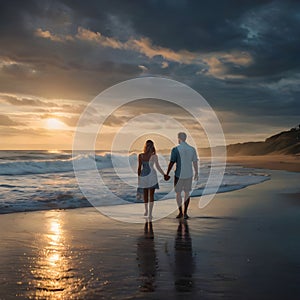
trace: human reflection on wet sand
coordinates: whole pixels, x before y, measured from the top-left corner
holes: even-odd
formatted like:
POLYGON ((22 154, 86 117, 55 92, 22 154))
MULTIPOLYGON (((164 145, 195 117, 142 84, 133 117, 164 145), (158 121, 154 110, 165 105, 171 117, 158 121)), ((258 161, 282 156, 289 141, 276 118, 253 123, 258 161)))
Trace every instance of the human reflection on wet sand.
POLYGON ((194 266, 194 261, 192 251, 192 240, 190 236, 188 224, 186 220, 180 220, 177 230, 177 234, 175 240, 175 268, 174 273, 175 285, 176 291, 181 292, 190 292, 193 288, 193 275, 195 264, 194 266))
POLYGON ((59 214, 56 215, 52 213, 51 217, 47 218, 48 223, 47 226, 47 231, 43 237, 42 235, 37 246, 39 250, 36 260, 32 262, 30 271, 33 276, 33 278, 28 295, 30 299, 61 299, 68 298, 76 289, 78 279, 74 278, 73 270, 71 266, 71 262, 72 258, 66 246, 64 232, 62 228, 62 222, 59 214))
POLYGON ((144 226, 144 234, 138 239, 137 244, 137 257, 139 269, 141 283, 139 288, 141 292, 153 292, 155 289, 155 278, 158 264, 157 259, 155 248, 154 237, 153 226, 152 222, 147 220, 144 226))

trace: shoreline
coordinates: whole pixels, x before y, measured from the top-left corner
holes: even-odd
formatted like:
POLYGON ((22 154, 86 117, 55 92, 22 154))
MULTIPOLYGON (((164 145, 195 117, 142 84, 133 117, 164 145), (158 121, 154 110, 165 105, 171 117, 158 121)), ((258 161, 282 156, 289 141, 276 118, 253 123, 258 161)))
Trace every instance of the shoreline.
MULTIPOLYGON (((300 172, 300 156, 276 155, 269 155, 267 156, 238 156, 234 157, 232 156, 228 156, 226 162, 230 164, 237 165, 241 166, 245 168, 249 168, 269 170, 278 170, 292 172, 300 172)), ((85 206, 77 207, 55 207, 47 209, 35 209, 23 211, 15 211, 1 212, 0 216, 8 214, 25 213, 40 211, 61 210, 74 210, 83 208, 92 207, 90 203, 85 206)), ((240 189, 236 189, 220 192, 220 194, 227 193, 231 193, 240 189)), ((240 188, 241 189, 247 188, 253 184, 240 188)), ((260 182, 253 185, 261 184, 263 182, 260 182)), ((196 198, 200 196, 194 196, 191 198, 196 198)), ((168 199, 163 201, 169 201, 168 199)))

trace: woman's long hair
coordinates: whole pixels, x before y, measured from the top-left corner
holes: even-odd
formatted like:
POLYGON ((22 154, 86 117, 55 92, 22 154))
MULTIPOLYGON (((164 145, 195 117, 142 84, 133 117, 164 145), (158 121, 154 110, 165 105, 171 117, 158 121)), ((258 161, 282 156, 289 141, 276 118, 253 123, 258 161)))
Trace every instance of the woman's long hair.
POLYGON ((149 156, 156 154, 156 150, 154 144, 152 140, 147 140, 144 146, 143 154, 144 153, 147 157, 151 157, 149 156))

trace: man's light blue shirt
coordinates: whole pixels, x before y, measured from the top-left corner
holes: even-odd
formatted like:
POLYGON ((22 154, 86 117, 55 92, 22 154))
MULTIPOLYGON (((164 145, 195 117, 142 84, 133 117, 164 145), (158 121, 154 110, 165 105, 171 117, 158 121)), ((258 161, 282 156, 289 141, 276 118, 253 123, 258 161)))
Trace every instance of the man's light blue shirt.
POLYGON ((179 178, 189 178, 193 177, 192 163, 197 161, 198 160, 197 155, 195 148, 189 145, 185 142, 181 142, 180 144, 172 149, 171 154, 170 161, 176 163, 176 165, 175 176, 179 178))

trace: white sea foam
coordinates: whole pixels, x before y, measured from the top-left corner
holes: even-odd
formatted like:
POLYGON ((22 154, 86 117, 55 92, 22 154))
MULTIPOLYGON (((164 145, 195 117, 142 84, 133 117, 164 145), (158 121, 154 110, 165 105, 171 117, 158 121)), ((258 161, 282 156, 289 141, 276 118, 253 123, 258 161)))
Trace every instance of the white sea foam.
MULTIPOLYGON (((132 204, 136 202, 136 188, 137 184, 136 169, 136 155, 129 157, 122 155, 113 156, 114 159, 118 161, 119 166, 126 162, 130 161, 130 168, 121 170, 122 174, 122 178, 126 177, 126 182, 121 180, 112 167, 112 156, 108 154, 94 156, 88 153, 84 154, 80 154, 72 159, 70 153, 59 153, 55 154, 51 153, 25 152, 20 153, 16 151, 12 153, 8 151, 0 157, 0 213, 7 213, 25 211, 54 209, 55 208, 73 208, 91 206, 80 191, 75 177, 73 171, 73 159, 79 160, 84 163, 81 171, 86 178, 86 185, 90 184, 90 178, 95 178, 96 174, 92 172, 101 172, 102 177, 109 191, 99 190, 91 186, 90 193, 97 196, 97 205, 108 206, 127 203, 132 204), (91 160, 96 164, 98 170, 89 170, 91 160), (111 192, 118 196, 120 198, 112 197, 111 192)), ((270 178, 268 174, 254 169, 243 168, 238 166, 228 165, 221 185, 219 188, 218 193, 226 192, 244 188, 251 185, 260 183, 270 178)), ((203 192, 210 169, 209 161, 201 161, 200 178, 193 192, 192 196, 201 196, 203 192)), ((156 191, 156 200, 175 198, 171 181, 165 182, 159 174, 160 185, 160 189, 156 191)), ((161 159, 163 169, 166 169, 166 160, 161 159)), ((211 192, 207 188, 206 193, 211 192)))
POLYGON ((111 167, 111 155, 98 156, 100 155, 93 156, 88 154, 80 154, 74 158, 62 159, 50 159, 20 160, 16 161, 4 162, 0 163, 0 175, 15 175, 38 174, 56 173, 65 172, 69 172, 73 171, 73 160, 81 161, 82 170, 88 169, 89 161, 95 161, 98 168, 102 169, 103 168, 111 167))

